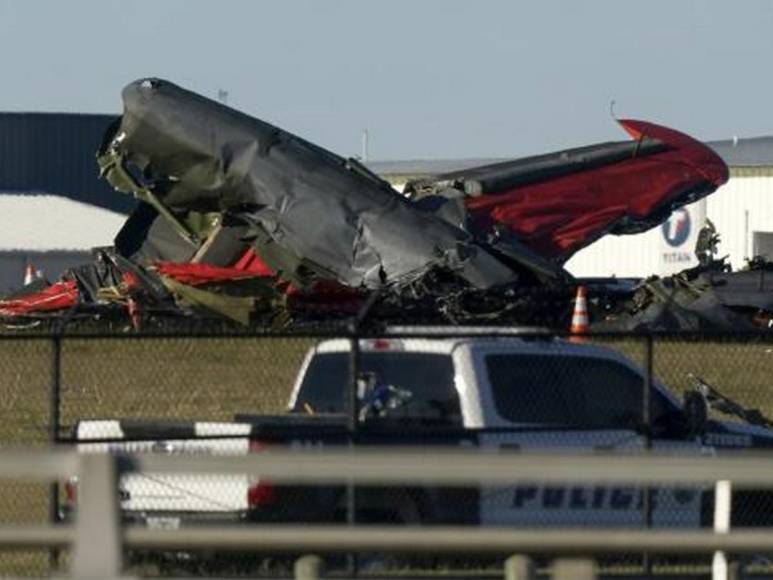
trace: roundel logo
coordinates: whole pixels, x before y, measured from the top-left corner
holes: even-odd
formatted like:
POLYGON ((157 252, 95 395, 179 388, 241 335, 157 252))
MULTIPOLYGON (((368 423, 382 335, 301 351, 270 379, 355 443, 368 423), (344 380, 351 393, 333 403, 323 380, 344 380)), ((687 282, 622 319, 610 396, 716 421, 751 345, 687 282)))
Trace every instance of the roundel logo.
POLYGON ((685 208, 681 208, 674 211, 668 220, 663 223, 662 228, 662 232, 665 240, 670 246, 675 247, 681 246, 689 237, 691 228, 691 221, 689 212, 685 208))

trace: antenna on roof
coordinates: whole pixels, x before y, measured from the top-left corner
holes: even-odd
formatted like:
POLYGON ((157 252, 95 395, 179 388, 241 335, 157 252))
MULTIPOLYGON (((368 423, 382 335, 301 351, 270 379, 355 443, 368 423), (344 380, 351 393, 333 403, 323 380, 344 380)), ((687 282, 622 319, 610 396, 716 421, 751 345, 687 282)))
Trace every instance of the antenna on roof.
POLYGON ((614 109, 616 103, 615 99, 612 99, 609 104, 609 113, 612 118, 616 120, 617 120, 617 118, 614 109))
POLYGON ((369 158, 369 134, 367 129, 364 129, 362 133, 362 143, 361 158, 362 162, 368 162, 369 158))

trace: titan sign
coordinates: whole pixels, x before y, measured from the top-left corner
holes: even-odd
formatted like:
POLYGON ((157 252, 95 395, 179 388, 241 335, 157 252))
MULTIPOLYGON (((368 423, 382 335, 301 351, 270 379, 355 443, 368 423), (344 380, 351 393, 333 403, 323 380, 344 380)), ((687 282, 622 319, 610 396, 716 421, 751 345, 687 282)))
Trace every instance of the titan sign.
POLYGON ((662 228, 663 236, 667 244, 672 247, 678 247, 685 243, 689 237, 691 232, 691 221, 690 214, 685 208, 681 208, 674 211, 668 220, 662 224, 662 228))
POLYGON ((692 206, 681 208, 674 211, 668 220, 663 223, 660 230, 662 235, 661 266, 660 275, 670 275, 695 264, 695 259, 692 249, 694 245, 697 232, 695 225, 702 223, 702 209, 699 204, 693 204, 692 206))

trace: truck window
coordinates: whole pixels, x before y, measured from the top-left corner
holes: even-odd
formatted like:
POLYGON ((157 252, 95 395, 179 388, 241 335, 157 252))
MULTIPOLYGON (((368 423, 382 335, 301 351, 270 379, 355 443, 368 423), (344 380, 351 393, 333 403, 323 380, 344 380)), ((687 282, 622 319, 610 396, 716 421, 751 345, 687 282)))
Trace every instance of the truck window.
MULTIPOLYGON (((360 359, 362 372, 373 374, 379 383, 393 386, 411 392, 411 399, 406 403, 389 414, 396 418, 414 418, 458 426, 462 424, 460 405, 454 382, 453 364, 450 356, 431 353, 403 352, 363 352, 360 359)), ((317 354, 313 357, 302 382, 293 412, 340 413, 345 411, 345 395, 350 383, 349 373, 350 355, 345 352, 317 354)))
MULTIPOLYGON (((486 366, 496 408, 500 416, 515 423, 555 424, 597 428, 635 428, 641 417, 643 379, 641 375, 615 361, 571 356, 493 354, 486 357, 486 366)), ((663 410, 660 402, 653 405, 653 415, 663 410)))

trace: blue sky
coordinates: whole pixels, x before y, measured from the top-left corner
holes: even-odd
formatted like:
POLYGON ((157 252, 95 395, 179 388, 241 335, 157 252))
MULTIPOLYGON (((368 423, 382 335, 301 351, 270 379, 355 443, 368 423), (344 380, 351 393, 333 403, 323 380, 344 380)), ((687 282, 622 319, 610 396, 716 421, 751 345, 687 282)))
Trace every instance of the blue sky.
POLYGON ((617 115, 659 121, 707 140, 773 134, 773 82, 770 71, 773 58, 773 2, 754 0, 732 2, 687 0, 517 1, 392 0, 388 2, 301 0, 253 1, 243 0, 0 0, 0 110, 32 111, 120 112, 120 90, 127 82, 142 76, 159 76, 215 98, 220 87, 228 91, 230 105, 277 124, 344 155, 359 154, 361 129, 369 129, 372 159, 450 158, 522 156, 585 143, 625 137, 609 116, 609 102, 614 99, 617 115))

